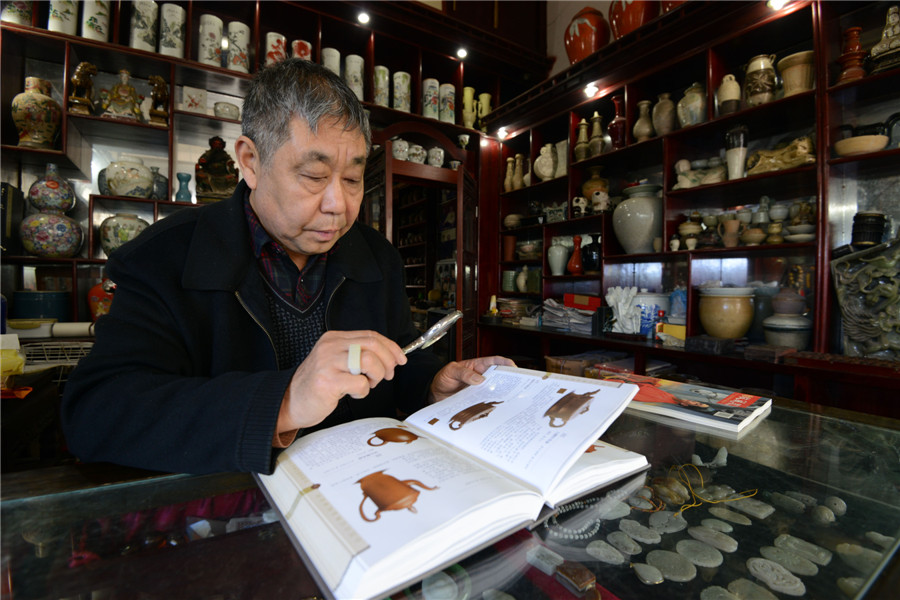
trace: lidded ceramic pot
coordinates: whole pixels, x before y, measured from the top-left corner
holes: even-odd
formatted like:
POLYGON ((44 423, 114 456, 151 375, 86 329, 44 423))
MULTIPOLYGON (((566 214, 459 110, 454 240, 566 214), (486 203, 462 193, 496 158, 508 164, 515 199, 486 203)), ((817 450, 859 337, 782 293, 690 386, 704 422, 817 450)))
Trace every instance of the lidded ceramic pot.
POLYGON ((151 170, 143 164, 141 159, 134 157, 127 157, 123 155, 121 159, 110 163, 106 170, 106 183, 112 195, 142 198, 149 198, 153 190, 153 175, 151 170))
POLYGON ((100 238, 101 246, 107 256, 127 242, 137 237, 137 235, 149 226, 148 222, 131 213, 118 213, 103 220, 100 226, 100 238))

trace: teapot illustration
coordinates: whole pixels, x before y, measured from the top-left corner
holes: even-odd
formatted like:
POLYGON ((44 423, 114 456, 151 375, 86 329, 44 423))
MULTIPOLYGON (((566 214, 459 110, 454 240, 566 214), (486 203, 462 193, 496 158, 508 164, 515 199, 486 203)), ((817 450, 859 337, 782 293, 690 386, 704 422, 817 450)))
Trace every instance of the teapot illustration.
POLYGON ((582 394, 577 394, 573 391, 568 393, 562 397, 543 414, 550 419, 549 426, 555 428, 564 426, 571 418, 577 414, 583 414, 588 411, 593 397, 600 389, 591 392, 587 392, 582 394), (555 420, 559 420, 558 424, 555 420))
POLYGON ((377 430, 374 434, 368 441, 368 445, 375 447, 384 445, 389 442, 402 443, 410 443, 418 439, 417 435, 405 429, 404 428, 385 428, 377 430))
POLYGON ((479 402, 459 412, 451 418, 449 425, 450 429, 457 430, 467 423, 471 421, 479 420, 488 416, 500 402, 479 402))
POLYGON ((360 504, 359 511, 362 518, 369 523, 379 520, 382 511, 407 509, 413 513, 417 512, 414 505, 421 491, 416 490, 411 486, 416 485, 425 490, 435 490, 438 486, 430 487, 414 479, 401 481, 390 475, 385 474, 383 470, 369 474, 356 482, 360 484, 363 494, 363 499, 360 504), (367 517, 364 511, 365 501, 370 498, 378 508, 372 518, 367 517))

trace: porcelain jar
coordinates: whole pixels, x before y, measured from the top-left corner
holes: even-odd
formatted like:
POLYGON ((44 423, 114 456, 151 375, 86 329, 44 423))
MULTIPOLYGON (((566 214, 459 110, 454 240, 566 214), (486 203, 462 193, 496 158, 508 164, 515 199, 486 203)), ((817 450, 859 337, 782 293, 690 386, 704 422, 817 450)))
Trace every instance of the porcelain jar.
POLYGON ((91 315, 92 321, 96 322, 99 317, 109 313, 113 297, 113 292, 116 286, 111 280, 104 278, 101 282, 92 286, 88 292, 88 304, 91 315))
POLYGON ((549 247, 547 259, 551 272, 552 276, 561 276, 565 274, 565 269, 569 256, 569 249, 564 245, 555 240, 554 243, 549 247))
POLYGON ((149 52, 156 52, 157 48, 158 18, 159 6, 154 0, 134 0, 131 4, 130 39, 130 47, 149 52))
POLYGON ((106 169, 106 181, 112 195, 142 198, 149 198, 153 190, 153 176, 151 170, 143 164, 142 160, 135 158, 111 162, 106 169))
POLYGON ((34 1, 12 1, 4 2, 0 17, 2 21, 19 25, 31 26, 34 5, 34 1))
POLYGON ((746 67, 746 72, 742 94, 745 107, 751 107, 770 102, 775 99, 776 75, 774 65, 774 55, 761 54, 752 58, 746 67))
POLYGON ((410 144, 408 152, 408 161, 419 164, 425 164, 427 157, 427 151, 421 145, 417 144, 410 144))
POLYGON ((127 242, 135 238, 145 229, 149 226, 148 222, 131 213, 116 213, 115 215, 108 217, 102 221, 99 229, 101 246, 107 256, 127 242))
POLYGON ((374 76, 374 101, 377 106, 389 107, 390 89, 390 73, 388 67, 381 65, 376 65, 373 70, 374 76))
POLYGON ((653 107, 651 115, 653 127, 657 135, 665 135, 675 130, 676 126, 675 104, 671 99, 669 93, 661 93, 658 97, 658 101, 653 107))
POLYGON ((594 166, 587 169, 590 176, 581 186, 582 196, 590 201, 593 208, 594 200, 594 196, 595 192, 599 191, 608 193, 609 189, 609 184, 608 180, 600 176, 603 166, 594 166))
POLYGON ((662 187, 651 183, 624 188, 623 193, 627 198, 617 205, 613 213, 613 228, 616 236, 626 253, 631 254, 653 252, 653 239, 662 236, 662 201, 658 194, 662 187))
POLYGON ((637 142, 645 141, 653 137, 655 133, 650 114, 651 101, 647 100, 643 100, 638 102, 639 117, 636 121, 632 132, 637 142))
POLYGON ((160 54, 180 58, 184 58, 184 46, 186 30, 186 12, 184 8, 174 3, 163 3, 160 8, 160 26, 159 49, 160 54))
POLYGON ((608 11, 610 25, 613 36, 616 40, 640 27, 658 15, 661 3, 654 1, 613 0, 610 4, 608 11))
POLYGON ((44 177, 39 179, 29 188, 28 197, 30 204, 40 212, 26 216, 20 224, 19 233, 24 248, 28 253, 38 256, 52 258, 71 258, 80 252, 83 239, 83 233, 80 223, 63 214, 77 204, 77 198, 71 185, 63 178, 59 176, 57 166, 52 163, 47 163, 44 177))
POLYGON ((695 82, 686 90, 684 95, 677 105, 677 114, 681 127, 686 127, 705 122, 706 118, 706 106, 707 106, 705 89, 701 83, 695 82))
POLYGON ((427 162, 430 166, 437 167, 442 167, 444 162, 445 152, 443 148, 439 147, 433 147, 427 151, 427 162))
POLYGON ((800 315, 776 313, 762 321, 766 344, 794 348, 798 350, 805 350, 809 343, 812 331, 812 321, 800 315))
POLYGON ((400 138, 392 139, 392 157, 396 160, 408 160, 408 155, 410 146, 408 142, 400 138))
POLYGON ((614 119, 608 124, 607 131, 611 140, 612 149, 620 149, 625 147, 627 143, 627 127, 626 118, 624 114, 624 97, 620 95, 618 96, 613 96, 612 99, 614 105, 615 115, 614 119))
POLYGON ((533 173, 543 181, 547 181, 554 178, 557 166, 557 158, 556 147, 552 142, 541 147, 539 156, 535 159, 533 173))
MULTIPOLYGON (((50 31, 62 33, 69 35, 76 35, 77 32, 78 4, 75 0, 50 0, 47 28, 50 31)), ((8 4, 15 4, 15 2, 11 2, 8 4)))
POLYGON ((738 111, 741 105, 741 89, 740 85, 736 80, 734 74, 726 74, 723 78, 717 90, 717 100, 719 115, 726 115, 738 111))
POLYGON ((667 315, 670 309, 670 300, 668 294, 656 293, 648 292, 647 288, 642 288, 640 292, 635 295, 634 301, 634 305, 640 309, 640 328, 639 333, 643 335, 648 335, 655 334, 655 325, 658 319, 658 314, 661 309, 667 315))
MULTIPOLYGON (((228 46, 226 56, 227 60, 226 65, 229 70, 244 73, 249 73, 250 65, 250 29, 249 25, 238 21, 233 21, 227 24, 226 33, 228 40, 228 46)), ((266 64, 273 64, 270 62, 274 53, 270 48, 266 48, 266 64)))
POLYGON ((725 295, 721 293, 709 294, 701 292, 699 304, 699 315, 701 324, 706 333, 713 337, 731 339, 743 337, 749 331, 754 315, 754 301, 752 292, 747 294, 737 293, 730 295, 725 295))
POLYGON ((570 64, 574 64, 592 54, 609 43, 610 39, 610 29, 601 12, 591 7, 585 7, 576 14, 567 26, 564 37, 564 43, 570 64))
POLYGON ((51 97, 52 87, 49 81, 36 77, 26 77, 24 91, 14 97, 11 105, 13 121, 18 131, 18 145, 23 147, 49 149, 53 147, 60 125, 62 113, 60 105, 51 97))

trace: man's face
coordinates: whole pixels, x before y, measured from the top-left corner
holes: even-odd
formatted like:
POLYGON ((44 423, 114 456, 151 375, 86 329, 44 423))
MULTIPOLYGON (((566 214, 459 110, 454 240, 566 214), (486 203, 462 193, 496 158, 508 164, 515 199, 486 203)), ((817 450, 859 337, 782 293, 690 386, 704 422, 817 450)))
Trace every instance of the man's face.
POLYGON ((364 136, 357 130, 346 131, 333 120, 320 122, 317 135, 313 134, 304 119, 294 118, 290 123, 290 137, 275 153, 268 164, 261 167, 250 197, 251 205, 267 232, 282 245, 299 267, 305 265, 308 256, 327 252, 356 220, 363 197, 366 148, 364 136))

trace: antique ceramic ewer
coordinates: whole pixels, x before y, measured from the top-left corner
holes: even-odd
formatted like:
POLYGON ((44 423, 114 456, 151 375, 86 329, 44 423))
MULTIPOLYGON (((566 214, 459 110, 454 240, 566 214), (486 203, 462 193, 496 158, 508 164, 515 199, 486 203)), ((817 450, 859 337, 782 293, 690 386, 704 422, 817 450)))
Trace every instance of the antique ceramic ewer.
POLYGON ((359 508, 360 515, 366 521, 371 522, 378 521, 382 511, 408 509, 411 513, 416 513, 415 504, 420 492, 411 486, 416 485, 426 490, 433 490, 438 488, 427 486, 416 480, 399 480, 392 476, 385 474, 383 470, 367 475, 356 482, 360 484, 363 494, 363 498, 359 508), (366 499, 371 499, 378 507, 372 518, 367 517, 363 509, 366 499))
POLYGON ((589 392, 582 394, 577 394, 574 392, 569 392, 561 398, 545 412, 543 416, 548 417, 550 426, 556 428, 564 426, 571 418, 577 414, 583 414, 588 411, 593 397, 599 390, 593 392, 589 392))

